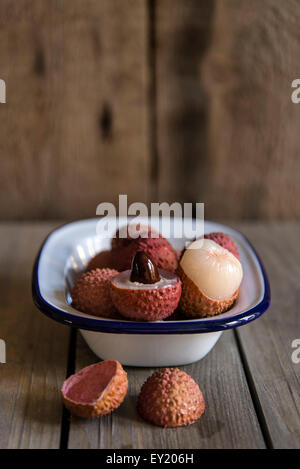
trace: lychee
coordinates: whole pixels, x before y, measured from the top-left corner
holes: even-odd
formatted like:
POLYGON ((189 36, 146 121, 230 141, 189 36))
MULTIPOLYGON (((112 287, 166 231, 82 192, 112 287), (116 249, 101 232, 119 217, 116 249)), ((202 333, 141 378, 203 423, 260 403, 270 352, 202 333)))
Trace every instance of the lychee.
POLYGON ((176 270, 178 263, 177 253, 165 238, 159 237, 161 238, 140 238, 130 241, 128 245, 124 246, 120 246, 112 249, 112 262, 119 271, 130 269, 131 263, 133 258, 138 251, 143 251, 151 256, 159 268, 173 272, 176 270))
POLYGON ((240 260, 240 256, 237 245, 236 244, 232 238, 227 234, 220 232, 213 232, 211 233, 203 235, 205 239, 209 239, 216 242, 218 244, 224 248, 228 250, 237 257, 238 260, 240 260))
POLYGON ((190 244, 184 253, 181 260, 177 271, 182 281, 182 293, 180 303, 180 307, 188 317, 194 318, 212 316, 223 312, 230 308, 237 297, 243 274, 241 264, 237 258, 230 252, 211 240, 207 239, 199 239, 190 244))
POLYGON ((112 302, 110 295, 110 281, 119 273, 116 270, 104 268, 106 269, 95 269, 83 274, 77 281, 71 292, 72 304, 75 308, 83 312, 97 316, 110 317, 115 317, 117 312, 112 302))
POLYGON ((112 256, 111 250, 106 250, 100 252, 93 257, 92 258, 89 262, 87 267, 86 270, 87 271, 93 270, 97 268, 107 268, 114 269, 115 265, 113 261, 112 256))
POLYGON ((112 237, 111 245, 112 249, 119 247, 124 247, 128 245, 132 241, 139 238, 160 238, 163 236, 159 232, 149 225, 145 225, 138 223, 130 223, 130 224, 123 226, 117 230, 113 238, 112 237))
POLYGON ((170 316, 166 318, 166 321, 179 321, 186 320, 186 317, 183 311, 182 311, 179 306, 170 316))
POLYGON ((135 256, 132 263, 132 269, 120 273, 111 281, 111 297, 114 305, 121 315, 127 318, 145 321, 153 321, 163 319, 171 315, 178 305, 181 293, 181 282, 178 276, 171 272, 160 269, 158 269, 153 259, 149 255, 142 251, 138 251, 135 256))
POLYGON ((84 418, 92 418, 101 416, 109 413, 120 406, 126 395, 128 387, 127 375, 119 361, 107 360, 86 367, 77 373, 69 377, 63 384, 61 391, 63 402, 72 414, 84 418))
POLYGON ((198 385, 191 376, 177 368, 166 368, 155 372, 143 385, 138 398, 138 412, 144 419, 156 425, 164 427, 176 427, 193 423, 202 415, 205 409, 205 403, 203 395, 198 385))

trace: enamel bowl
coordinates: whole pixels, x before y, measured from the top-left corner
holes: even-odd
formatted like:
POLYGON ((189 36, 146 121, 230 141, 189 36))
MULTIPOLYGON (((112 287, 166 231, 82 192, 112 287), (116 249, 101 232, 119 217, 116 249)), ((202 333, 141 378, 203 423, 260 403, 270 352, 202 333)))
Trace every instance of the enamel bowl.
MULTIPOLYGON (((35 304, 42 312, 51 318, 66 325, 79 328, 83 337, 94 353, 102 359, 116 359, 124 365, 139 366, 173 366, 191 363, 202 359, 215 345, 223 331, 244 325, 256 319, 268 308, 270 301, 270 287, 265 270, 253 247, 241 233, 222 224, 205 221, 205 233, 221 231, 230 235, 238 245, 244 273, 239 296, 233 307, 225 313, 214 317, 190 320, 142 322, 101 318, 85 314, 74 309, 71 305, 70 291, 76 279, 85 269, 90 259, 97 253, 110 247, 110 240, 99 236, 96 232, 98 218, 74 222, 55 229, 45 240, 39 252, 34 266, 32 282, 32 291, 35 304)), ((184 248, 185 239, 169 239, 176 249, 184 248)), ((120 217, 118 226, 123 226, 126 222, 120 217)), ((176 225, 180 220, 175 218, 172 222, 176 225)))

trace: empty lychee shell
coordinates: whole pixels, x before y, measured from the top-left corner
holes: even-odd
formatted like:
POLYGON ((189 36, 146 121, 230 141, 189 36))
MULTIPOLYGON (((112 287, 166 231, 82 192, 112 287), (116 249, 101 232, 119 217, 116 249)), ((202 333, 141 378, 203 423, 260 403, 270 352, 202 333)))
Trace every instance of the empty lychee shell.
POLYGON ((111 297, 114 305, 121 315, 127 318, 136 320, 149 321, 161 320, 171 315, 178 305, 181 293, 181 281, 177 275, 168 271, 158 269, 161 278, 157 283, 151 284, 146 284, 130 281, 131 270, 128 270, 120 273, 111 281, 111 297))
POLYGON ((144 251, 152 257, 158 268, 174 272, 178 265, 178 255, 169 242, 164 238, 160 237, 158 238, 140 238, 132 240, 126 245, 115 247, 112 251, 112 261, 118 271, 122 271, 130 269, 132 260, 137 251, 144 251))
POLYGON ((110 250, 106 250, 100 252, 93 257, 89 262, 87 267, 86 270, 87 271, 93 270, 97 268, 106 268, 115 269, 115 265, 113 261, 111 252, 110 250))
POLYGON ((138 412, 144 419, 156 425, 164 427, 176 427, 193 423, 202 415, 205 409, 205 403, 203 395, 198 385, 189 374, 177 368, 166 368, 155 372, 143 385, 138 398, 138 412))
POLYGON ((119 272, 115 270, 106 268, 104 269, 95 269, 83 274, 77 281, 71 292, 72 304, 75 308, 83 312, 97 316, 109 317, 114 318, 117 312, 112 302, 110 295, 110 282, 119 272))
POLYGON ((127 375, 119 361, 107 360, 86 367, 77 373, 69 377, 63 384, 61 391, 63 402, 72 414, 84 418, 92 418, 101 416, 109 413, 120 406, 126 395, 128 387, 127 375))
POLYGON ((216 242, 218 244, 224 248, 228 250, 240 260, 240 256, 237 245, 236 244, 232 238, 227 234, 220 232, 213 232, 211 233, 203 235, 205 239, 209 239, 216 242))
POLYGON ((205 239, 194 241, 184 253, 180 262, 177 272, 182 281, 182 293, 180 301, 180 307, 188 317, 195 318, 218 315, 222 313, 232 306, 238 295, 240 285, 242 278, 242 267, 238 259, 230 252, 211 240, 205 239))

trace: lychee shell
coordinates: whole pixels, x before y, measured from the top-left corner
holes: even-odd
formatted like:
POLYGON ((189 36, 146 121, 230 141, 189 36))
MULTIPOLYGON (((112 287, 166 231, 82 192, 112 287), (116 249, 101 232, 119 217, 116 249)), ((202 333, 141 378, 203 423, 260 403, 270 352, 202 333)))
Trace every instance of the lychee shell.
POLYGON ((138 412, 144 419, 156 425, 164 427, 176 427, 193 423, 202 415, 205 409, 205 403, 203 395, 198 385, 191 376, 177 368, 166 368, 155 372, 143 385, 138 398, 138 412))
POLYGON ((181 266, 179 264, 177 272, 182 282, 182 292, 180 300, 180 307, 187 317, 195 319, 203 317, 214 316, 222 313, 229 309, 237 298, 239 292, 239 288, 230 299, 224 300, 217 300, 210 298, 203 293, 199 288, 185 273, 181 266))
POLYGON ((100 252, 93 257, 89 262, 87 267, 86 270, 87 271, 93 270, 97 268, 106 268, 115 269, 115 265, 113 261, 111 252, 110 250, 106 250, 100 252))
POLYGON ((119 247, 123 247, 129 245, 133 241, 139 238, 144 238, 144 239, 153 237, 162 238, 162 235, 155 229, 149 225, 145 225, 138 223, 135 228, 139 231, 140 236, 137 238, 132 238, 129 233, 129 229, 130 225, 124 226, 117 230, 114 236, 111 241, 111 246, 113 249, 119 247), (124 235, 124 232, 126 236, 121 238, 119 233, 122 229, 122 235, 124 235), (147 236, 145 237, 146 232, 147 236))
POLYGON ((71 292, 72 303, 75 308, 83 312, 97 316, 114 317, 116 310, 112 302, 110 295, 110 282, 119 272, 115 270, 106 268, 104 269, 95 269, 83 274, 77 281, 71 292))
POLYGON ((111 286, 111 297, 114 305, 121 315, 126 318, 145 321, 152 321, 165 319, 173 313, 177 307, 179 303, 181 292, 181 282, 179 278, 176 284, 160 288, 146 289, 122 288, 116 285, 112 281, 111 286))
POLYGON ((84 368, 76 374, 70 376, 63 384, 61 392, 63 402, 67 409, 74 415, 84 418, 93 418, 108 414, 120 406, 126 395, 128 388, 127 374, 120 363, 116 361, 107 360, 84 368), (87 403, 83 404, 68 398, 65 392, 71 380, 83 374, 88 370, 94 367, 100 366, 103 367, 112 362, 116 363, 116 368, 114 376, 109 382, 104 390, 100 392, 98 399, 95 399, 93 403, 87 403))
POLYGON ((176 270, 178 263, 178 255, 169 242, 165 238, 159 237, 161 238, 140 238, 130 241, 130 243, 125 246, 120 246, 112 249, 112 262, 116 269, 120 271, 123 271, 131 268, 131 262, 137 251, 143 251, 152 257, 158 268, 174 272, 176 270))
POLYGON ((239 260, 240 260, 240 256, 237 245, 236 244, 233 240, 228 234, 220 232, 213 232, 211 233, 203 235, 205 239, 209 239, 215 242, 232 253, 239 260))

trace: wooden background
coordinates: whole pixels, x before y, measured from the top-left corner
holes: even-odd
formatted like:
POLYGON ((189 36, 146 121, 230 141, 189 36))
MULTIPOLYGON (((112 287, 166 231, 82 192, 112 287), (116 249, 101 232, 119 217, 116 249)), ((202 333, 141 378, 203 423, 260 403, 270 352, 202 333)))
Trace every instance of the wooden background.
POLYGON ((296 0, 112 0, 0 0, 0 76, 7 84, 7 104, 0 104, 0 218, 9 220, 93 217, 98 203, 105 201, 116 202, 119 193, 127 193, 130 201, 168 201, 205 202, 207 218, 300 219, 300 106, 291 102, 291 81, 300 77, 300 3, 296 0))

